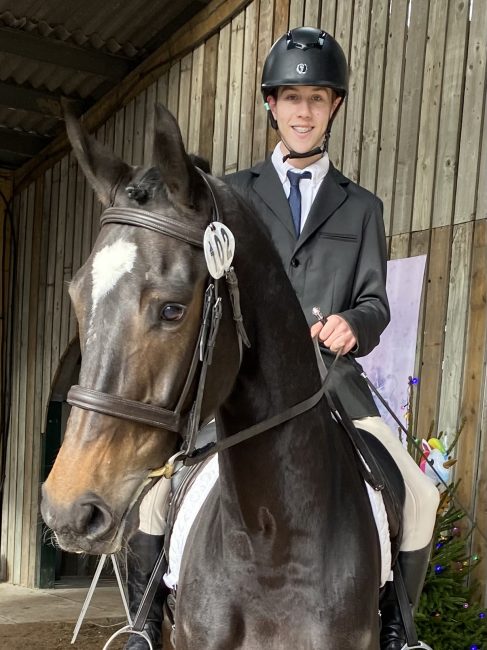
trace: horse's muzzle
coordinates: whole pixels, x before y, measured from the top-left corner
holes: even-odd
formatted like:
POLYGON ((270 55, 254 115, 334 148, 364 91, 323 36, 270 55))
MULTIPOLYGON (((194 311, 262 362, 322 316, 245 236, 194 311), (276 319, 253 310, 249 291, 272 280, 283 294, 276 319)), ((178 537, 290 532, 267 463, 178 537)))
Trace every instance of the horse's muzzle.
POLYGON ((68 505, 57 505, 50 500, 47 491, 43 485, 43 496, 41 504, 41 514, 48 527, 52 529, 60 546, 67 551, 93 553, 93 554, 115 552, 120 545, 119 534, 120 521, 114 515, 112 511, 102 498, 92 492, 84 494, 68 505))

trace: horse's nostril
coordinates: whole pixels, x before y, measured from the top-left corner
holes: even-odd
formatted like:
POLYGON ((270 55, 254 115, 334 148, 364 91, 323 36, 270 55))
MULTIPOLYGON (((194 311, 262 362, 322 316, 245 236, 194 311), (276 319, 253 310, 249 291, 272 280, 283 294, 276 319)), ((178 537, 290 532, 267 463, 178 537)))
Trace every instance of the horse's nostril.
POLYGON ((112 519, 110 515, 106 510, 101 507, 96 505, 92 505, 92 511, 91 516, 87 524, 86 531, 88 535, 93 535, 100 536, 110 528, 112 519))
POLYGON ((92 537, 101 537, 111 528, 113 517, 105 505, 98 497, 94 497, 88 501, 85 499, 77 504, 76 509, 76 514, 73 522, 75 531, 79 534, 88 535, 92 537))

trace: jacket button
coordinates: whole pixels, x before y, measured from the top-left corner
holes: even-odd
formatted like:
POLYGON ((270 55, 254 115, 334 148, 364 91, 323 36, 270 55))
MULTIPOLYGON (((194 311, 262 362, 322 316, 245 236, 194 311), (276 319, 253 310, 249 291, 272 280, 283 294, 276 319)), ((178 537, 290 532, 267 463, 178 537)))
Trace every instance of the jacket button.
POLYGON ((292 258, 290 264, 291 262, 291 266, 295 268, 299 266, 300 262, 299 259, 295 258, 292 258))

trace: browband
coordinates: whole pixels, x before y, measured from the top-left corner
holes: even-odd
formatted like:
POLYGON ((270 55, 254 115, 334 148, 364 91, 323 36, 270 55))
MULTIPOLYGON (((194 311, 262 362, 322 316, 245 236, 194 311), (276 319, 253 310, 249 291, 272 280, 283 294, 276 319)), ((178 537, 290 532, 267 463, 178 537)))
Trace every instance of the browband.
POLYGON ((154 212, 147 211, 139 208, 121 207, 109 207, 103 213, 100 220, 101 226, 110 223, 119 223, 125 225, 131 225, 145 228, 191 244, 200 248, 203 248, 203 240, 204 230, 189 224, 182 223, 165 215, 154 212))

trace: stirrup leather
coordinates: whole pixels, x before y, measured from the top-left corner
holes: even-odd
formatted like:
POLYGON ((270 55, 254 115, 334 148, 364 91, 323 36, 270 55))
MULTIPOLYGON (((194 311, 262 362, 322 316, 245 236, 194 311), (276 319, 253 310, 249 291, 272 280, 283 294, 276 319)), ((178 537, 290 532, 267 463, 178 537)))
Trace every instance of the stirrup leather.
POLYGON ((398 603, 402 618, 407 641, 404 645, 401 650, 433 650, 431 647, 418 639, 413 617, 413 613, 410 605, 400 567, 397 563, 393 570, 394 578, 394 584, 398 603))

